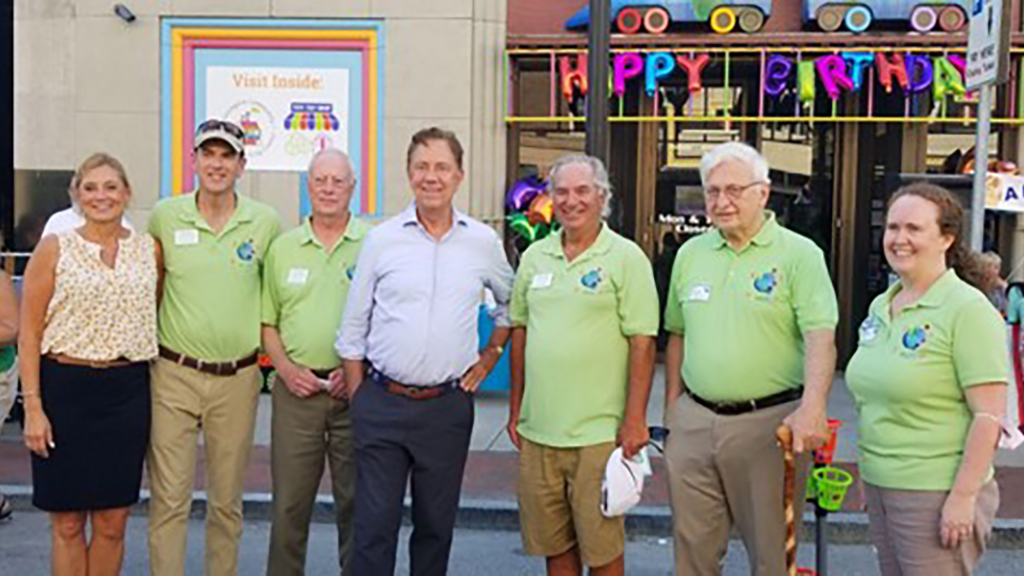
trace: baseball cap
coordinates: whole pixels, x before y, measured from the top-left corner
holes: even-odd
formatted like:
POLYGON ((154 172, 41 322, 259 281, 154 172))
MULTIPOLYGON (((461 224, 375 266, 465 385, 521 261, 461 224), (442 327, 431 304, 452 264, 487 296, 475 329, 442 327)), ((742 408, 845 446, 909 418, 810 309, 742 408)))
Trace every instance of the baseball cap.
POLYGON ((204 121, 196 128, 194 148, 198 148, 203 144, 212 140, 220 140, 225 142, 239 154, 244 154, 244 146, 243 141, 244 133, 239 126, 229 121, 214 119, 204 121))
POLYGON ((603 516, 610 518, 621 516, 640 502, 646 473, 645 467, 641 458, 646 458, 646 454, 642 450, 637 459, 626 459, 623 455, 622 448, 618 447, 612 452, 607 463, 602 483, 601 504, 601 512, 603 516))

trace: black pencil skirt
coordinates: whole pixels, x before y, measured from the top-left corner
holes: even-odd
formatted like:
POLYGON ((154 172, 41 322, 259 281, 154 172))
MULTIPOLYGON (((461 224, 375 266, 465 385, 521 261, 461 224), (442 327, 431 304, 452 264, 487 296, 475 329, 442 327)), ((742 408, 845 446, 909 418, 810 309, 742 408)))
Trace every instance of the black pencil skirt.
POLYGON ((40 366, 40 384, 44 411, 51 423, 55 448, 49 450, 49 458, 32 455, 33 485, 33 503, 37 508, 51 512, 90 511, 130 506, 139 500, 143 465, 149 441, 151 409, 148 361, 123 366, 99 369, 58 363, 43 356, 40 366))

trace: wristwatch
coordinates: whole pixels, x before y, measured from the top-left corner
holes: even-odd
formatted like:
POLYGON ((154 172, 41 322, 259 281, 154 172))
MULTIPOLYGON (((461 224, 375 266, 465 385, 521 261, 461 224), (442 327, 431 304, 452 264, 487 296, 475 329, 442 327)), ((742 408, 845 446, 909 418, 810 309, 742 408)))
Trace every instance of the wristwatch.
POLYGON ((503 353, 504 351, 504 347, 500 345, 489 345, 484 348, 484 351, 492 350, 492 349, 496 351, 498 356, 500 357, 503 353))

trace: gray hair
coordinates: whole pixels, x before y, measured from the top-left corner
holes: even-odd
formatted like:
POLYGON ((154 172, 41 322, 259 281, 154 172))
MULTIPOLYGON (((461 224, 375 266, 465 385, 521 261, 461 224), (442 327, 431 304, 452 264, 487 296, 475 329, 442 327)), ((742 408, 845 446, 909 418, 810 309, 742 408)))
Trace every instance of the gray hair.
POLYGON ((612 187, 607 169, 599 158, 583 154, 572 154, 562 156, 556 160, 549 170, 547 187, 549 192, 553 192, 555 180, 559 172, 564 168, 571 165, 583 165, 589 167, 593 176, 593 185, 599 190, 604 201, 602 212, 602 218, 608 218, 611 213, 612 187))
POLYGON ((991 251, 987 251, 979 255, 981 260, 987 264, 997 266, 1001 266, 1002 262, 1002 258, 998 253, 991 251))
POLYGON ((739 161, 747 165, 753 173, 754 180, 758 182, 770 183, 768 163, 759 151, 747 144, 740 142, 727 142, 714 147, 704 154, 701 160, 699 169, 702 184, 706 184, 708 178, 711 172, 724 162, 731 160, 739 161))
POLYGON ((307 174, 312 174, 314 166, 321 158, 334 157, 340 159, 348 169, 354 180, 355 176, 354 171, 350 158, 345 152, 333 147, 328 147, 318 151, 312 156, 307 169, 307 174))

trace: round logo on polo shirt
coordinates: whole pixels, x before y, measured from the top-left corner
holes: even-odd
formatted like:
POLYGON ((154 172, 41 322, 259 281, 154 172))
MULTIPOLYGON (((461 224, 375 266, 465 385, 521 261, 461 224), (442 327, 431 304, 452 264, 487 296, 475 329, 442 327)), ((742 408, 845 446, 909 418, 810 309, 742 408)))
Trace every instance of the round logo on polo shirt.
POLYGON ((914 326, 907 329, 904 333, 901 340, 904 350, 911 352, 915 352, 921 348, 926 342, 930 328, 930 324, 925 324, 921 326, 914 326))
POLYGON ((778 284, 778 273, 777 269, 772 269, 771 271, 765 272, 759 275, 754 275, 753 286, 754 290, 760 294, 771 296, 778 284))
POLYGON ((601 268, 596 268, 587 272, 587 273, 580 277, 580 282, 583 287, 593 291, 597 289, 602 281, 602 272, 601 268))
POLYGON ((240 244, 236 250, 236 253, 239 259, 245 262, 249 262, 252 261, 255 255, 255 249, 252 240, 246 241, 240 244))

